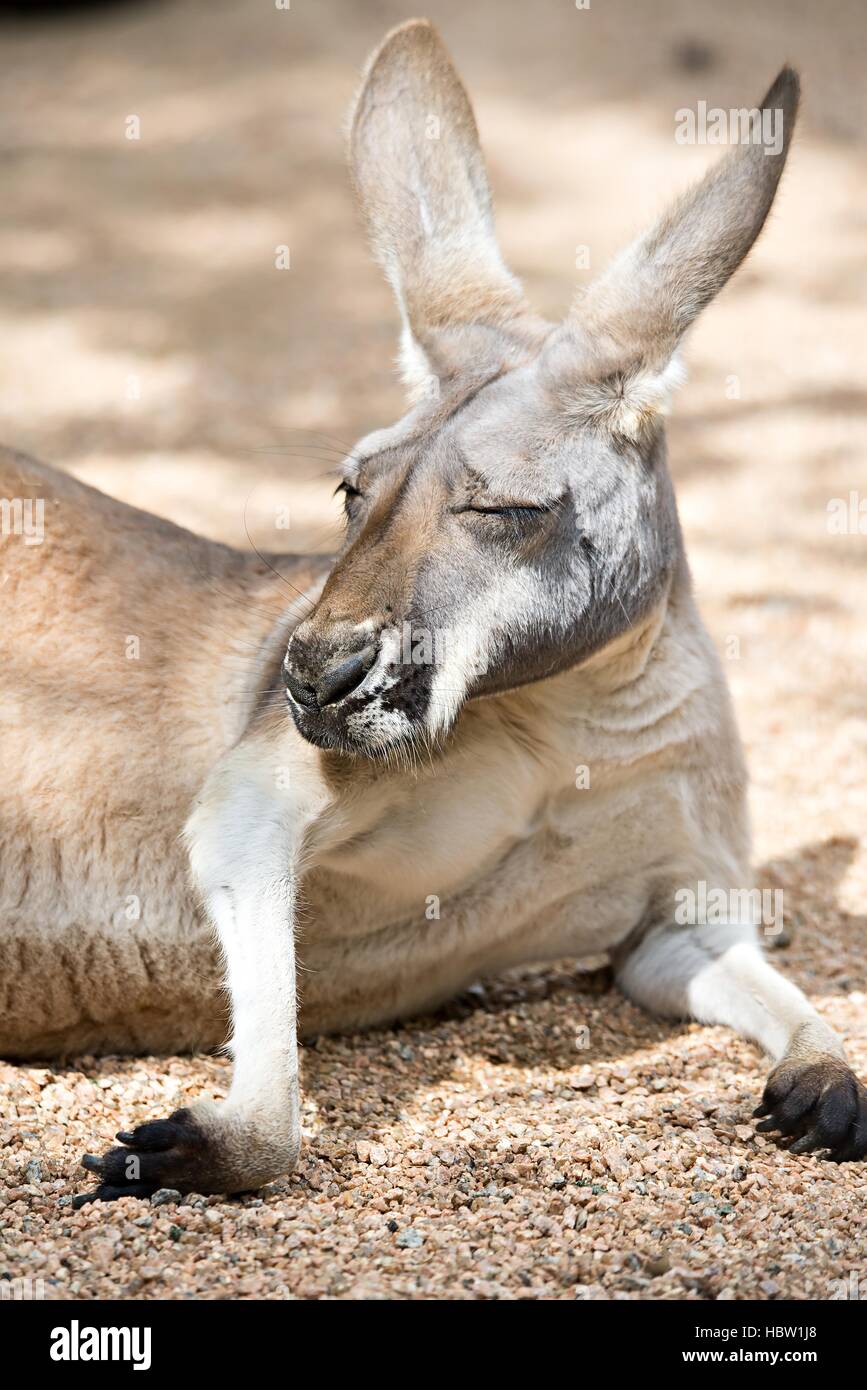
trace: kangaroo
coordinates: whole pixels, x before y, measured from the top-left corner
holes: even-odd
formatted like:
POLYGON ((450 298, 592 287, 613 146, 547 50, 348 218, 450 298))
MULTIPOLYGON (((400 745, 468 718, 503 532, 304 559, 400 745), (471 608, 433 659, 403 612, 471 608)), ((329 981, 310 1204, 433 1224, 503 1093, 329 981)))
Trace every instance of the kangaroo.
POLYGON ((534 315, 495 243, 489 189, 470 103, 434 28, 415 20, 392 31, 370 61, 351 117, 351 168, 373 247, 398 300, 410 409, 398 423, 362 438, 342 467, 346 536, 336 558, 251 557, 195 537, 16 454, 3 455, 1 486, 10 497, 45 503, 43 543, 3 540, 2 723, 7 776, 1 831, 2 1052, 19 1057, 76 1049, 180 1049, 220 1043, 225 1025, 211 932, 216 932, 230 1006, 233 1073, 229 1094, 119 1133, 119 1147, 82 1159, 99 1183, 77 1201, 148 1195, 160 1187, 222 1193, 253 1189, 293 1168, 300 1146, 297 1034, 364 1028, 435 1007, 479 977, 524 963, 608 953, 621 990, 656 1015, 727 1025, 764 1048, 774 1063, 757 1116, 797 1151, 854 1161, 867 1155, 867 1093, 848 1066, 842 1044, 799 990, 766 962, 756 915, 732 910, 711 921, 682 919, 683 893, 741 895, 750 879, 745 767, 724 677, 695 605, 666 457, 664 422, 685 332, 750 251, 774 200, 796 119, 799 79, 784 67, 761 105, 783 119, 781 148, 742 143, 608 268, 558 326, 534 315))

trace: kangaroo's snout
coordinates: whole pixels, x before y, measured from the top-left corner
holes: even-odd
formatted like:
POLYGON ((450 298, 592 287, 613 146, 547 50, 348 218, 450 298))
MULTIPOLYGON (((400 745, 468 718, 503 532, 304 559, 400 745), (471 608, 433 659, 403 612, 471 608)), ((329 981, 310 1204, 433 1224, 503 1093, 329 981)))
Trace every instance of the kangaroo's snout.
POLYGON ((337 635, 331 638, 320 636, 307 641, 296 634, 288 649, 283 668, 284 683, 292 699, 305 710, 315 711, 340 702, 357 689, 373 666, 379 653, 379 642, 368 637, 365 644, 359 648, 357 633, 348 638, 337 635))

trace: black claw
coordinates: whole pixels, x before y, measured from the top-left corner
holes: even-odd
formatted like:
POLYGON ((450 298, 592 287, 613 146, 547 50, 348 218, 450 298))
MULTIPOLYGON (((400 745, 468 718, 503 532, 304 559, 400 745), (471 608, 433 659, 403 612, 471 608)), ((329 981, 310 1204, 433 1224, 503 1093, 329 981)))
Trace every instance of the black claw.
POLYGON ((790 1146, 790 1152, 794 1154, 802 1154, 812 1152, 827 1147, 820 1134, 816 1130, 812 1130, 803 1136, 795 1140, 790 1146))
POLYGON ((188 1111, 180 1109, 167 1119, 148 1121, 131 1131, 119 1131, 116 1137, 124 1147, 114 1147, 100 1157, 88 1153, 82 1160, 83 1166, 102 1180, 96 1189, 75 1199, 74 1206, 79 1207, 95 1200, 109 1201, 124 1196, 148 1197, 162 1186, 188 1190, 196 1188, 202 1181, 201 1166, 205 1137, 188 1111))
POLYGON ((130 1143, 140 1152, 159 1152, 173 1147, 189 1135, 173 1116, 171 1119, 151 1121, 140 1124, 129 1138, 125 1138, 123 1142, 130 1143))
POLYGON ((848 1067, 840 1059, 830 1058, 798 1067, 784 1063, 770 1078, 761 1104, 754 1113, 756 1118, 767 1115, 756 1127, 758 1133, 775 1131, 792 1140, 788 1150, 795 1155, 825 1150, 824 1157, 841 1163, 867 1158, 867 1092, 848 1067))
POLYGON ((121 1186, 104 1183, 90 1192, 77 1195, 73 1200, 73 1207, 77 1210, 92 1202, 99 1201, 112 1201, 125 1197, 147 1198, 151 1196, 156 1189, 152 1184, 142 1183, 132 1183, 121 1186))

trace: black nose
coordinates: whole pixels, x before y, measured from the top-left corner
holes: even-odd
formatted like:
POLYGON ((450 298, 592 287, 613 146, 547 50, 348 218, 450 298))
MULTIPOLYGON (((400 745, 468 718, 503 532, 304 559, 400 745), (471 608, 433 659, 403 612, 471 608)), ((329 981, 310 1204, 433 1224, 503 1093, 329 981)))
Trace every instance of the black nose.
POLYGON ((320 709, 344 699, 359 686, 375 662, 378 651, 377 645, 373 642, 362 649, 348 654, 344 652, 337 654, 315 674, 311 673, 307 650, 293 643, 284 663, 283 674, 285 684, 295 702, 306 709, 320 709))

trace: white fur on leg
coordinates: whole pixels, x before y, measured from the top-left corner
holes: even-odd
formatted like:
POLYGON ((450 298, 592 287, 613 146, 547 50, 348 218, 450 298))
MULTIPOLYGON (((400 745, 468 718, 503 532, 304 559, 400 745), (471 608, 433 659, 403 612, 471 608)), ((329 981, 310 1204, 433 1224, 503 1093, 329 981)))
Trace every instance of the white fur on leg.
POLYGON ((218 935, 226 966, 226 982, 231 998, 233 1031, 230 1045, 234 1063, 231 1088, 221 1114, 226 1118, 237 1115, 244 1123, 253 1122, 268 1129, 273 1141, 283 1143, 295 1160, 300 1140, 294 934, 294 890, 290 878, 277 878, 218 891, 209 898, 208 907, 218 935))
POLYGON ((294 938, 295 868, 303 830, 314 807, 320 804, 322 791, 301 760, 288 786, 278 755, 266 744, 253 741, 252 746, 238 745, 210 780, 187 828, 191 862, 222 948, 232 1012, 233 1081, 226 1101, 201 1116, 213 1136, 233 1151, 232 1165, 242 1164, 239 1185, 254 1187, 294 1167, 300 1145, 295 948, 294 938))
POLYGON ((666 927, 652 931, 628 957, 617 976, 622 987, 631 998, 653 1012, 669 1016, 690 1017, 700 1022, 726 1025, 761 1045, 775 1061, 784 1056, 796 1034, 806 1026, 817 1051, 843 1057, 842 1043, 822 1020, 799 989, 767 963, 755 938, 754 929, 747 926, 717 925, 694 927, 666 927))

